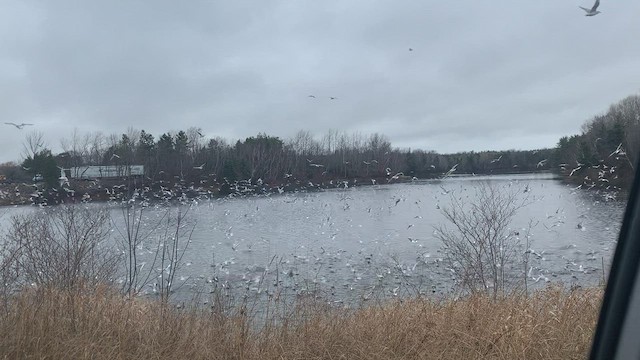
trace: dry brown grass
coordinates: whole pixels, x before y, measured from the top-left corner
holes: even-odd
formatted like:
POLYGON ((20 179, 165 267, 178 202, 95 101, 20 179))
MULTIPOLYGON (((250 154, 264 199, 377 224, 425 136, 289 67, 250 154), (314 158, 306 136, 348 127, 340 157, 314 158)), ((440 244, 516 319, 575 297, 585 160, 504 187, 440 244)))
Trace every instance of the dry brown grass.
POLYGON ((0 358, 66 359, 70 358, 115 359, 436 359, 582 359, 587 355, 599 308, 602 291, 598 289, 567 291, 551 287, 528 297, 516 295, 496 301, 484 296, 475 296, 459 301, 435 302, 424 300, 414 300, 373 305, 361 310, 340 310, 301 302, 297 309, 276 324, 258 328, 243 310, 224 315, 200 310, 178 310, 147 300, 128 300, 108 289, 72 296, 56 291, 35 291, 23 293, 13 301, 10 311, 1 315, 0 334, 0 358))

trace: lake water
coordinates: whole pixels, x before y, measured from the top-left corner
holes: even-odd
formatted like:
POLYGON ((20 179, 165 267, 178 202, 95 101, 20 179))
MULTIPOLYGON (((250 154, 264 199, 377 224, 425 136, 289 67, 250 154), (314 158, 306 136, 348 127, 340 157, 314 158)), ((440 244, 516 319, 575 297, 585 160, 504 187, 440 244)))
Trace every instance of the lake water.
MULTIPOLYGON (((181 286, 177 291, 177 297, 187 298, 195 291, 207 292, 213 287, 268 297, 278 293, 294 296, 314 291, 333 303, 345 303, 377 297, 389 297, 420 293, 432 296, 450 296, 457 276, 448 267, 439 241, 434 237, 434 226, 446 223, 441 210, 449 205, 451 195, 464 200, 473 200, 478 184, 488 183, 524 191, 531 203, 519 211, 512 224, 512 230, 518 232, 523 241, 530 219, 538 224, 531 229, 531 257, 527 272, 523 267, 521 276, 528 276, 530 287, 551 283, 590 285, 600 282, 613 254, 624 209, 625 201, 607 200, 593 191, 574 190, 549 174, 523 174, 485 177, 459 177, 399 184, 368 186, 312 192, 288 193, 279 195, 203 200, 192 203, 186 222, 195 227, 177 273, 181 286)), ((140 246, 141 261, 150 269, 157 244, 153 235, 140 246)), ((146 209, 145 224, 152 224, 167 210, 162 205, 146 209)), ((42 210, 31 207, 4 208, 0 223, 6 225, 11 214, 42 210)), ((122 211, 112 204, 88 204, 83 206, 111 207, 115 226, 122 224, 122 211)), ((153 293, 150 284, 144 292, 153 293)), ((119 234, 115 230, 111 232, 116 239, 119 234)))

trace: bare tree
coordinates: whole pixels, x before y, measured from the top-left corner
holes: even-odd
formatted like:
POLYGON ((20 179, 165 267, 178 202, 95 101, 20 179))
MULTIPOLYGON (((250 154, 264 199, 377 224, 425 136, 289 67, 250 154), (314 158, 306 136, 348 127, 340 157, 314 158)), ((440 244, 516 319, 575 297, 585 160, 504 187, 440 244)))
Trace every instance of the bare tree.
POLYGON ((519 239, 516 233, 510 230, 511 223, 518 210, 528 204, 528 196, 522 194, 522 190, 514 187, 499 186, 486 183, 479 186, 474 199, 464 201, 454 190, 450 192, 451 205, 441 210, 449 225, 436 225, 436 237, 441 241, 451 269, 455 272, 459 282, 466 289, 472 292, 488 292, 495 298, 506 290, 513 275, 519 269, 517 254, 520 247, 519 239))
POLYGON ((9 306, 11 297, 15 292, 19 291, 18 277, 19 271, 18 260, 21 250, 20 244, 6 239, 3 239, 2 243, 0 243, 0 295, 2 303, 2 308, 5 313, 9 310, 9 306))
MULTIPOLYGON (((91 138, 89 134, 81 136, 76 128, 72 133, 70 138, 63 138, 60 142, 62 148, 65 153, 65 160, 62 165, 66 167, 73 167, 77 168, 85 163, 89 157, 91 138)), ((77 176, 77 174, 73 174, 71 175, 77 176)))
POLYGON ((175 282, 177 274, 182 264, 182 259, 191 239, 195 227, 195 223, 188 225, 186 219, 189 209, 184 210, 178 206, 175 216, 169 215, 165 219, 164 233, 160 235, 156 256, 159 257, 160 272, 158 275, 159 283, 158 290, 162 302, 167 303, 173 291, 177 288, 175 282))
POLYGON ((300 130, 295 134, 293 138, 288 141, 291 146, 293 151, 297 154, 304 157, 308 157, 318 155, 319 146, 318 142, 314 139, 312 134, 308 131, 304 130, 300 130))
POLYGON ((105 151, 105 138, 103 133, 100 132, 88 133, 87 136, 89 145, 88 154, 88 163, 93 165, 97 165, 101 164, 105 151))
POLYGON ((201 151, 204 147, 205 142, 204 140, 204 136, 200 127, 189 127, 186 132, 189 141, 188 145, 189 151, 188 153, 193 162, 197 153, 201 151))
POLYGON ((109 213, 104 209, 91 209, 74 206, 60 206, 42 213, 35 213, 16 216, 12 220, 8 236, 9 248, 17 251, 15 267, 17 278, 22 284, 31 284, 57 287, 66 290, 74 290, 82 286, 93 286, 111 281, 119 259, 119 255, 108 249, 107 242, 109 235, 108 223, 109 213))
POLYGON ((40 131, 34 130, 26 134, 23 144, 23 157, 26 158, 30 157, 32 158, 42 150, 45 148, 44 133, 40 131))
POLYGON ((632 167, 638 162, 637 155, 640 150, 640 95, 632 95, 622 100, 617 106, 622 117, 625 127, 625 131, 626 155, 628 160, 632 167))
POLYGON ((144 248, 144 243, 152 238, 152 236, 160 227, 163 221, 168 215, 168 211, 163 214, 156 223, 150 223, 144 217, 145 211, 145 207, 126 203, 122 205, 123 224, 113 224, 119 235, 118 243, 124 253, 124 262, 125 280, 123 283, 122 291, 129 296, 138 294, 144 287, 150 283, 153 272, 158 257, 157 250, 153 262, 144 270, 146 262, 140 262, 140 253, 144 248), (148 222, 146 226, 142 226, 144 222, 148 222))

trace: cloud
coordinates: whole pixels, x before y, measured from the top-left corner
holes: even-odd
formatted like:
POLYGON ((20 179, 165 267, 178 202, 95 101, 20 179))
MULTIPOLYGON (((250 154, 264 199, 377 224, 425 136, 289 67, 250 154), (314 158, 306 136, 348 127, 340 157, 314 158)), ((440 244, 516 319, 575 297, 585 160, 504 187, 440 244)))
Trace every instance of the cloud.
MULTIPOLYGON (((638 91, 640 45, 634 37, 640 30, 635 14, 640 13, 640 4, 629 0, 603 4, 600 15, 586 19, 576 4, 553 1, 500 3, 465 1, 452 3, 343 1, 308 2, 277 0, 265 2, 235 1, 137 1, 82 2, 84 1, 8 1, 0 18, 0 115, 4 121, 37 123, 35 128, 45 133, 50 147, 57 149, 60 137, 68 137, 72 130, 122 133, 130 126, 156 134, 198 125, 208 135, 237 139, 263 132, 287 138, 302 128, 319 136, 330 129, 386 134, 395 146, 446 151, 552 147, 560 136, 578 132, 583 121, 606 110, 609 104, 638 91)), ((0 161, 18 160, 24 131, 7 127, 0 134, 0 161)))

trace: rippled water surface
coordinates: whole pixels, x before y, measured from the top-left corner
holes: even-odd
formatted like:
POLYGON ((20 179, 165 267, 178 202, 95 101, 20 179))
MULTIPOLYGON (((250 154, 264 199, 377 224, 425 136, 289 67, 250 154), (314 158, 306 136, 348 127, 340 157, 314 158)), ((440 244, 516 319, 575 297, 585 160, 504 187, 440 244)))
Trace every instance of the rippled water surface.
MULTIPOLYGON (((511 230, 518 232, 523 240, 530 220, 536 223, 531 232, 531 254, 529 267, 521 273, 535 286, 551 282, 585 285, 596 284, 603 279, 603 264, 607 267, 613 253, 624 208, 624 201, 605 200, 594 191, 574 190, 551 176, 538 174, 482 177, 460 177, 400 184, 371 186, 303 193, 199 201, 190 207, 187 223, 196 224, 178 273, 182 286, 177 292, 184 297, 197 290, 207 291, 214 286, 268 295, 279 291, 293 295, 315 290, 330 301, 339 303, 356 299, 417 293, 445 296, 453 289, 456 276, 447 266, 440 242, 434 236, 434 226, 445 222, 441 210, 449 205, 451 195, 466 201, 475 199, 477 185, 486 182, 522 191, 523 196, 529 196, 530 204, 519 211, 512 224, 511 230)), ((141 263, 151 264, 156 247, 155 237, 150 237, 140 247, 141 263)), ((166 207, 152 207, 146 210, 145 224, 151 224, 166 211, 166 207)), ((31 208, 6 208, 0 222, 6 225, 11 214, 39 210, 31 208)), ((122 224, 122 213, 115 205, 92 204, 83 206, 110 206, 115 224, 122 224)), ((147 292, 153 292, 149 284, 147 292)))

